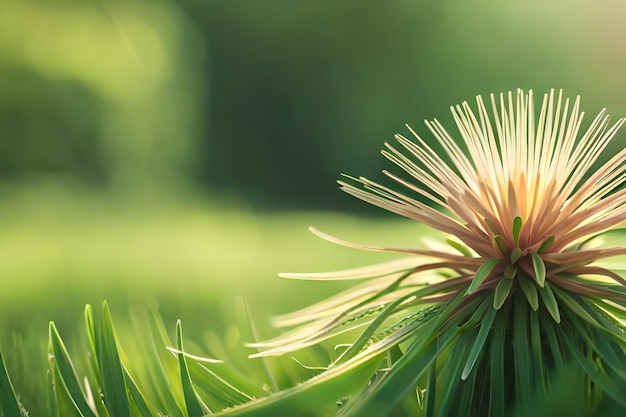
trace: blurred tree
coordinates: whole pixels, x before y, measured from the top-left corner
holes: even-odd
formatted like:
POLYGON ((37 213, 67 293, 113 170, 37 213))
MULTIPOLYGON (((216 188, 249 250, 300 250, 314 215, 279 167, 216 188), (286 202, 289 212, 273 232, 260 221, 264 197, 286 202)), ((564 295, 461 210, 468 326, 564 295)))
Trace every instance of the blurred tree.
POLYGON ((342 171, 376 178, 384 163, 376 151, 397 132, 407 134, 404 124, 409 123, 427 139, 429 135, 420 120, 439 116, 444 126, 454 129, 447 107, 480 94, 532 87, 539 95, 550 88, 564 88, 568 95, 582 94, 584 108, 593 113, 604 102, 612 114, 626 114, 625 87, 620 78, 626 67, 626 51, 618 46, 626 37, 626 27, 618 22, 626 7, 619 2, 565 1, 542 3, 391 1, 383 3, 364 0, 317 0, 313 1, 265 0, 261 2, 172 0, 122 2, 115 0, 47 2, 6 0, 0 4, 0 68, 3 86, 0 90, 0 161, 5 161, 0 172, 15 178, 34 173, 64 172, 92 183, 102 183, 134 192, 176 188, 195 181, 216 198, 232 193, 258 207, 274 208, 313 207, 375 210, 354 202, 339 193, 333 183, 342 171))
POLYGON ((53 5, 47 2, 9 2, 0 3, 0 70, 7 88, 0 89, 0 120, 3 126, 0 147, 5 153, 3 159, 13 161, 4 168, 14 176, 58 172, 73 174, 82 179, 105 180, 111 187, 136 193, 170 186, 183 176, 197 153, 198 142, 204 131, 205 59, 203 41, 185 15, 169 2, 64 2, 53 5))

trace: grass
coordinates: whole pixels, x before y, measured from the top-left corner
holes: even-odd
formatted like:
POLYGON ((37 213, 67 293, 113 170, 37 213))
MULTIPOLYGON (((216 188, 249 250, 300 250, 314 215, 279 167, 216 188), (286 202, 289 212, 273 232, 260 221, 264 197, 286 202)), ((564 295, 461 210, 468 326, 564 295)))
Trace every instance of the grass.
MULTIPOLYGON (((131 320, 138 306, 146 306, 160 313, 173 340, 176 319, 180 318, 185 328, 186 349, 201 354, 220 354, 220 348, 208 348, 212 341, 229 340, 240 345, 246 342, 236 329, 236 306, 239 295, 245 298, 262 339, 277 334, 269 325, 271 316, 303 307, 345 286, 340 283, 315 283, 283 280, 276 277, 278 271, 321 271, 367 264, 388 257, 341 248, 320 240, 306 231, 310 225, 350 240, 379 244, 417 244, 422 234, 419 227, 406 220, 371 220, 333 213, 293 212, 257 214, 239 204, 218 204, 195 200, 125 201, 119 197, 69 191, 65 188, 9 190, 0 204, 0 261, 3 283, 0 299, 0 345, 16 390, 31 415, 38 415, 45 408, 46 352, 49 321, 54 321, 71 354, 84 350, 83 311, 86 303, 98 306, 107 299, 121 341, 135 361, 142 357, 131 320)), ((292 380, 310 377, 306 370, 298 366, 291 366, 281 384, 288 385, 292 380)))

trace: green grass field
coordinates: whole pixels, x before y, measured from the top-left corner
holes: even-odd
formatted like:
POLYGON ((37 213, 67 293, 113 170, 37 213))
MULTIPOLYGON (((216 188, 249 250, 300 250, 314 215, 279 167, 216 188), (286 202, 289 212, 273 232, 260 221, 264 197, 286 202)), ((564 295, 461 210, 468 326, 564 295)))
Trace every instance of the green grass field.
POLYGON ((424 229, 406 219, 388 220, 353 217, 341 214, 313 212, 255 213, 238 204, 215 204, 199 200, 124 201, 123 198, 53 189, 5 190, 4 202, 0 206, 0 267, 3 285, 0 294, 0 342, 15 388, 32 416, 42 412, 47 375, 46 352, 49 322, 54 320, 72 355, 81 356, 85 349, 83 315, 85 304, 92 304, 97 311, 104 299, 109 303, 122 345, 127 349, 133 361, 142 361, 131 318, 137 308, 146 307, 159 312, 172 336, 177 318, 181 319, 193 353, 214 355, 220 349, 209 341, 233 339, 240 346, 249 341, 237 335, 237 300, 244 297, 260 337, 265 338, 278 334, 270 325, 271 316, 303 307, 350 284, 346 283, 292 281, 278 278, 277 273, 283 271, 323 271, 363 265, 386 259, 388 255, 368 253, 339 247, 319 239, 308 232, 307 227, 312 225, 326 232, 353 241, 373 244, 402 245, 419 244, 424 229))

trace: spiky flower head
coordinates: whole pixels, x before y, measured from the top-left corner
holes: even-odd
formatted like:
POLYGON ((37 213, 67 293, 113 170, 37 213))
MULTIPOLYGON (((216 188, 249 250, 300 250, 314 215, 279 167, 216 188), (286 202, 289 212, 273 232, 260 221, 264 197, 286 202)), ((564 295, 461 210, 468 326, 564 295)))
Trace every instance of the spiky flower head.
POLYGON ((545 95, 537 116, 531 91, 490 97, 491 115, 481 97, 476 97, 476 111, 467 102, 450 108, 460 135, 451 136, 437 120, 425 122, 438 144, 432 147, 409 127, 413 140, 397 135, 398 148, 386 143, 383 154, 405 172, 404 176, 382 171, 397 185, 389 187, 362 177, 339 182, 344 191, 372 204, 417 221, 449 235, 447 248, 388 248, 349 243, 314 230, 316 234, 335 243, 360 249, 410 254, 403 259, 355 270, 321 274, 286 274, 282 276, 303 279, 364 279, 360 285, 318 304, 278 319, 278 324, 296 328, 275 340, 254 345, 261 350, 257 356, 280 354, 315 344, 341 333, 358 328, 363 329, 345 349, 340 350, 330 369, 361 361, 400 346, 403 355, 385 371, 385 376, 347 408, 353 415, 374 415, 390 391, 402 387, 395 397, 398 402, 417 385, 426 389, 428 412, 437 415, 503 415, 508 406, 548 393, 553 372, 575 366, 587 377, 587 396, 590 402, 605 392, 617 402, 624 402, 626 367, 624 323, 626 318, 626 281, 615 271, 601 265, 605 258, 626 254, 625 246, 597 246, 598 239, 626 219, 625 148, 599 166, 599 158, 625 120, 621 119, 609 128, 609 118, 603 109, 583 134, 579 134, 583 118, 578 97, 573 103, 552 91, 545 95))

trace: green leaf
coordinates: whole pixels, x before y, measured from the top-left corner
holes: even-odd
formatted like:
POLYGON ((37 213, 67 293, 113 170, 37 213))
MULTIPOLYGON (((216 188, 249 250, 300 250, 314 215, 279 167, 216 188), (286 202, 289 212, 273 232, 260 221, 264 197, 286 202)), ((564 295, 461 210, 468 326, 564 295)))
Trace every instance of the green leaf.
POLYGON ((450 351, 442 367, 440 374, 440 380, 443 386, 440 392, 440 402, 444 410, 439 410, 438 415, 450 415, 445 412, 446 407, 450 407, 454 403, 455 399, 454 395, 460 381, 463 368, 466 362, 469 351, 476 336, 477 332, 476 327, 469 330, 462 332, 455 343, 451 347, 450 351))
POLYGON ((467 290, 468 294, 472 293, 487 277, 496 266, 498 265, 499 261, 497 258, 493 257, 483 263, 476 272, 467 290))
POLYGON ((9 377, 2 354, 0 351, 0 416, 5 416, 9 417, 14 416, 23 416, 19 404, 18 400, 9 377))
POLYGON ((386 376, 372 391, 348 404, 345 414, 351 417, 360 417, 383 416, 388 415, 405 395, 416 386, 417 381, 427 372, 431 364, 437 357, 456 338, 456 329, 437 339, 426 341, 418 339, 407 349, 404 355, 393 367, 386 376))
MULTIPOLYGON (((254 400, 242 405, 220 412, 218 416, 239 417, 265 417, 288 416, 334 416, 337 412, 337 406, 336 402, 338 398, 347 397, 352 399, 346 403, 348 407, 368 385, 372 376, 380 366, 383 355, 379 353, 375 356, 362 356, 353 358, 345 363, 332 368, 294 387, 286 389, 259 400, 254 400)), ((400 395, 396 399, 401 400, 400 395)))
POLYGON ((570 338, 572 335, 560 328, 561 337, 570 352, 579 364, 595 384, 596 384, 609 395, 612 399, 616 401, 622 406, 626 407, 626 380, 618 381, 612 378, 598 368, 597 364, 593 359, 589 359, 581 352, 580 352, 576 342, 570 338))
POLYGON ((144 319, 148 321, 150 329, 144 337, 139 337, 139 341, 142 345, 146 362, 146 368, 151 386, 151 391, 155 393, 155 403, 162 411, 166 411, 168 416, 175 417, 186 417, 183 412, 184 404, 182 389, 179 384, 171 382, 178 379, 180 371, 177 358, 164 347, 174 345, 167 332, 161 316, 154 310, 148 315, 146 311, 136 310, 133 315, 134 326, 137 333, 141 334, 142 326, 139 325, 140 319, 144 319))
POLYGON ((89 347, 88 362, 87 372, 90 372, 89 378, 90 384, 90 388, 96 408, 97 414, 101 417, 109 417, 109 413, 100 395, 103 391, 102 386, 102 379, 100 371, 100 365, 98 364, 99 352, 97 345, 100 338, 99 333, 99 329, 94 320, 92 307, 88 304, 85 308, 84 317, 85 317, 86 333, 88 337, 89 347))
POLYGON ((70 396, 81 414, 86 417, 97 417, 89 406, 82 390, 80 381, 77 376, 73 363, 57 330, 54 322, 50 322, 49 327, 49 346, 48 350, 50 359, 54 359, 54 365, 57 369, 59 376, 63 381, 63 385, 68 391, 70 396))
POLYGON ((545 282, 546 272, 546 268, 542 258, 536 253, 530 253, 531 256, 535 278, 539 287, 543 287, 545 282))
POLYGON ((493 330, 490 342, 489 351, 490 396, 489 415, 494 416, 504 416, 505 412, 507 389, 507 382, 505 376, 504 350, 506 333, 509 326, 509 314, 511 303, 508 303, 499 311, 494 322, 493 330))
POLYGON ((515 264, 520 258, 522 255, 522 251, 519 247, 515 247, 511 252, 510 260, 511 264, 515 264))
POLYGON ((428 372, 428 382, 426 394, 426 417, 434 417, 435 413, 435 406, 437 379, 437 367, 436 360, 431 363, 430 368, 428 372))
POLYGON ((130 417, 130 407, 122 365, 117 346, 117 341, 113 324, 108 305, 105 300, 103 307, 101 322, 96 347, 98 351, 98 360, 102 381, 102 388, 104 396, 104 401, 111 415, 117 417, 130 417))
POLYGON ((492 244, 494 248, 494 250, 503 254, 507 253, 509 249, 507 244, 506 241, 502 235, 496 234, 492 239, 492 244))
MULTIPOLYGON (((488 336, 491 330, 491 327, 497 312, 496 309, 488 308, 480 325, 479 331, 469 355, 461 376, 461 380, 466 380, 483 350, 483 347, 488 336)), ((491 304, 490 296, 483 302, 487 304, 491 304)), ((503 280, 500 282, 506 281, 513 282, 509 280, 503 280)))
POLYGON ((518 280, 519 285, 527 300, 533 310, 533 311, 537 311, 539 307, 538 293, 535 285, 532 280, 524 276, 520 276, 518 280))
POLYGON ((512 230, 514 242, 516 247, 518 246, 519 239, 519 235, 522 227, 522 219, 518 216, 516 216, 513 222, 513 226, 512 230))
POLYGON ((66 382, 60 372, 56 358, 53 355, 49 360, 51 374, 54 387, 54 390, 59 416, 68 417, 85 417, 74 400, 75 399, 73 395, 66 384, 66 382))
POLYGON ((470 251, 467 246, 451 239, 446 239, 446 241, 449 245, 460 253, 464 256, 468 257, 472 257, 472 255, 470 251))
POLYGON ((528 304, 520 300, 521 296, 516 299, 522 302, 516 302, 514 312, 512 333, 513 335, 513 352, 516 401, 519 403, 525 403, 532 399, 533 390, 536 382, 529 370, 532 369, 531 347, 529 346, 528 323, 529 316, 528 304))
POLYGON ((131 402, 131 404, 140 416, 145 417, 157 417, 161 415, 151 404, 149 404, 145 396, 139 388, 134 380, 131 376, 125 366, 123 370, 128 391, 131 402))
POLYGON ((518 272, 518 268, 516 267, 512 264, 508 264, 505 268, 503 273, 504 277, 505 277, 509 279, 514 279, 518 272))
POLYGON ((177 342, 180 353, 178 353, 178 357, 180 369, 180 373, 183 390, 187 411, 189 417, 200 417, 205 414, 201 406, 193 386, 187 365, 186 359, 184 354, 182 354, 183 350, 182 329, 181 322, 179 319, 176 324, 177 342))
POLYGON ((539 293, 546 308, 556 323, 560 323, 561 320, 560 315, 558 304, 550 284, 549 282, 545 282, 544 288, 540 288, 539 293))
POLYGON ((494 311, 500 309, 506 300, 510 292, 513 285, 514 280, 504 278, 500 280, 494 292, 495 293, 493 301, 493 305, 494 311))
POLYGON ((530 339, 533 356, 532 362, 534 371, 533 377, 542 395, 547 395, 546 383, 543 370, 544 364, 541 334, 541 329, 539 321, 539 314, 535 311, 533 311, 529 313, 530 335, 530 339))
POLYGON ((540 254, 545 252, 545 251, 551 247, 555 240, 555 236, 553 235, 549 237, 542 243, 537 252, 540 254))
POLYGON ((540 314, 540 320, 542 325, 542 329, 547 339, 547 343, 550 348, 557 372, 566 369, 566 363, 563 354, 564 348, 561 341, 559 339, 554 328, 556 324, 553 319, 548 318, 545 314, 540 314))

